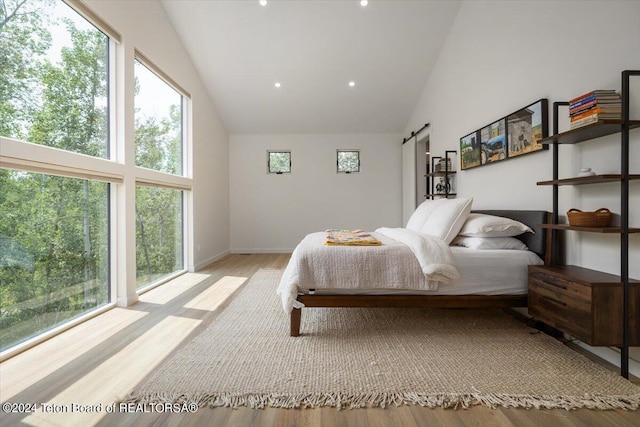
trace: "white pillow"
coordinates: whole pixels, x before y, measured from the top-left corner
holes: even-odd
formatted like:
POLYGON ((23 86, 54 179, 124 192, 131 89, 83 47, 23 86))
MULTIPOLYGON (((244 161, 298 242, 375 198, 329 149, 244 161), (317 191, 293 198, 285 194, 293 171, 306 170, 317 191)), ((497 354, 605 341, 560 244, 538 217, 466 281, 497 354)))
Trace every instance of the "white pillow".
POLYGON ((527 246, 521 241, 513 237, 476 237, 458 236, 452 241, 451 245, 456 246, 460 246, 472 249, 503 249, 524 250, 528 250, 527 246))
POLYGON ((463 236, 480 237, 510 237, 522 234, 526 232, 534 233, 531 228, 522 223, 508 218, 490 215, 476 213, 472 213, 468 217, 461 229, 459 234, 463 236))
POLYGON ((437 208, 438 206, 442 204, 445 199, 437 199, 435 200, 426 200, 418 206, 414 212, 409 219, 407 223, 405 228, 413 231, 420 232, 427 220, 431 215, 437 208))
POLYGON ((456 236, 465 222, 470 212, 473 198, 457 198, 455 199, 441 199, 436 208, 427 219, 420 232, 426 234, 437 236, 449 244, 456 236))

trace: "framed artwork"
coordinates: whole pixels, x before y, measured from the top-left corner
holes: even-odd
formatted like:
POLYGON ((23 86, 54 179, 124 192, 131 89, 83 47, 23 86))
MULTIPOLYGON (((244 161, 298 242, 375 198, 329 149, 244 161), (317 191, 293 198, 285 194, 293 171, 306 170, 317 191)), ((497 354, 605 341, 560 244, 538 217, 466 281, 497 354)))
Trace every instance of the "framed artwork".
POLYGON ((507 117, 508 147, 508 153, 509 157, 513 157, 541 150, 545 147, 538 143, 539 140, 548 136, 547 119, 547 99, 542 99, 512 114, 507 117))
POLYGON ((480 152, 480 131, 476 131, 460 139, 460 148, 461 168, 462 170, 475 167, 481 165, 480 152))
POLYGON ((481 165, 492 163, 503 160, 507 158, 506 133, 505 118, 486 126, 480 130, 481 141, 480 148, 480 161, 481 165))
POLYGON ((538 142, 548 136, 548 99, 541 99, 484 127, 460 138, 460 154, 461 170, 498 162, 515 157, 539 151, 548 148, 538 142))

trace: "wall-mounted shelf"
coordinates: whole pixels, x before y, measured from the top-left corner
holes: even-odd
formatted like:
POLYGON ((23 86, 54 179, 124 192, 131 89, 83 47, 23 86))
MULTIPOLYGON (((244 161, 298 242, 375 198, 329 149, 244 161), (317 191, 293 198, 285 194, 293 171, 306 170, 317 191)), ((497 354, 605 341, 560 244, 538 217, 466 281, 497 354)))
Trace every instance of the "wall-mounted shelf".
POLYGON ((429 172, 425 175, 427 182, 427 188, 429 192, 424 198, 433 200, 437 197, 452 198, 457 195, 454 191, 454 179, 456 172, 453 168, 453 164, 452 157, 457 154, 457 150, 445 150, 445 157, 437 156, 431 156, 431 166, 430 170, 434 172, 429 172), (440 162, 444 163, 444 168, 440 167, 436 172, 437 166, 440 162), (439 182, 435 182, 437 178, 439 182))
MULTIPOLYGON (((542 139, 539 142, 544 145, 559 144, 573 144, 606 136, 620 133, 622 130, 623 120, 600 120, 597 122, 542 139)), ((633 121, 629 121, 629 129, 634 129, 640 127, 640 121, 635 120, 633 121)))
MULTIPOLYGON (((620 276, 605 273, 581 267, 571 266, 546 266, 530 265, 529 270, 529 314, 537 318, 544 318, 546 323, 553 327, 564 331, 590 345, 599 346, 622 346, 624 342, 623 319, 622 320, 623 289, 620 276)), ((640 310, 640 282, 630 279, 631 295, 630 303, 633 311, 640 310)), ((640 345, 640 320, 636 317, 630 323, 630 345, 640 345)))
MULTIPOLYGON (((586 269, 574 266, 559 266, 559 232, 564 231, 586 232, 619 235, 620 245, 620 275, 612 279, 619 291, 613 292, 606 289, 587 303, 591 310, 604 305, 608 312, 621 312, 618 322, 614 327, 620 329, 620 339, 614 339, 615 343, 608 340, 591 339, 592 345, 614 345, 620 347, 620 372, 625 378, 629 378, 629 347, 633 341, 632 339, 637 323, 637 288, 634 284, 633 293, 629 273, 629 234, 640 233, 640 228, 630 228, 629 223, 630 212, 629 199, 630 181, 640 179, 640 175, 632 175, 629 168, 630 152, 629 134, 632 129, 640 128, 640 120, 630 120, 630 77, 640 75, 640 70, 628 70, 622 72, 621 97, 621 120, 600 120, 591 124, 560 133, 558 127, 558 106, 569 106, 569 102, 554 102, 554 135, 540 140, 541 144, 553 146, 553 179, 536 183, 540 185, 549 185, 553 187, 553 223, 540 226, 552 230, 552 262, 557 265, 543 266, 529 270, 529 313, 538 313, 540 320, 560 327, 569 333, 573 332, 570 325, 581 324, 585 317, 580 320, 580 314, 574 310, 557 311, 545 305, 548 300, 540 296, 546 291, 542 289, 536 275, 546 277, 549 285, 562 287, 564 283, 580 282, 580 276, 586 269), (616 181, 620 187, 620 227, 578 227, 559 223, 559 186, 607 183, 616 181), (575 144, 614 134, 620 134, 620 174, 606 174, 584 177, 574 177, 559 179, 559 144, 575 144), (607 305, 615 302, 615 309, 607 305)), ((602 274, 592 271, 588 274, 602 274)), ((605 336, 609 331, 605 328, 605 336)))
POLYGON ((457 195, 457 193, 435 193, 431 194, 426 194, 425 196, 426 198, 441 197, 456 197, 457 195))
MULTIPOLYGON (((574 177, 555 180, 543 181, 537 182, 537 185, 576 185, 600 183, 611 182, 620 182, 624 177, 620 174, 603 174, 599 175, 580 177, 574 177)), ((633 175, 629 175, 629 180, 636 180, 640 179, 640 175, 635 174, 633 175)))
MULTIPOLYGON (((591 227, 575 226, 571 226, 567 224, 538 224, 539 227, 548 229, 557 230, 568 230, 577 231, 598 233, 609 234, 620 234, 624 232, 623 228, 617 227, 591 227)), ((628 231, 631 234, 636 233, 640 233, 640 228, 629 228, 628 231)))
POLYGON ((424 176, 429 177, 436 177, 454 174, 457 172, 455 171, 450 171, 444 172, 446 171, 442 171, 438 172, 435 172, 429 173, 424 176))

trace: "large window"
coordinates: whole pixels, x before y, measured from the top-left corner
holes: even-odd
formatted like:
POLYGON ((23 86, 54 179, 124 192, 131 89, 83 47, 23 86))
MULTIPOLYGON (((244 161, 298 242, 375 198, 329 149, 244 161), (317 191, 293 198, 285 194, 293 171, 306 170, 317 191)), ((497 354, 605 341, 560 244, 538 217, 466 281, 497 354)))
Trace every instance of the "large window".
MULTIPOLYGON (((136 91, 135 96, 135 124, 136 162, 137 166, 172 175, 183 175, 184 103, 182 95, 141 61, 136 58, 135 65, 136 91)), ((174 187, 170 178, 165 177, 161 188, 139 185, 136 190, 136 283, 138 288, 142 288, 176 272, 184 269, 183 250, 183 191, 174 187)))
POLYGON ((80 0, 0 0, 0 360, 39 340, 42 333, 54 333, 116 304, 129 305, 138 300, 135 291, 185 270, 185 236, 189 236, 188 210, 191 187, 190 151, 185 124, 190 106, 188 93, 136 49, 137 60, 113 66, 121 56, 115 54, 121 35, 80 0), (115 79, 135 75, 134 92, 115 98, 116 87, 131 88, 131 84, 117 85, 115 79), (130 98, 134 96, 135 114, 122 114, 130 98), (135 140, 127 139, 125 131, 134 122, 135 140), (113 68, 124 68, 126 73, 116 73, 113 68), (135 253, 129 243, 135 239, 135 253), (129 155, 134 144, 135 157, 129 155), (135 271, 137 282, 130 281, 135 271))
POLYGON ((183 192, 179 190, 138 186, 136 192, 136 285, 140 288, 155 282, 184 268, 183 253, 183 192))
POLYGON ((110 184, 77 179, 0 169, 0 335, 1 351, 44 331, 109 302, 108 192, 110 184))
POLYGON ((135 97, 136 155, 136 165, 150 169, 177 175, 183 175, 183 113, 183 107, 182 96, 139 61, 135 60, 136 91, 135 97))
POLYGON ((109 223, 110 177, 91 171, 74 169, 73 163, 87 167, 84 155, 93 156, 90 162, 106 162, 109 157, 109 38, 61 0, 3 0, 0 19, 0 137, 5 138, 0 156, 10 169, 0 169, 0 352, 110 302, 109 251, 109 223), (91 176, 91 181, 77 177, 91 176), (9 157, 1 157, 11 150, 9 157))
POLYGON ((108 157, 108 98, 107 93, 108 71, 108 37, 97 29, 63 2, 47 0, 2 0, 5 16, 0 15, 0 94, 0 135, 11 138, 103 158, 108 157))

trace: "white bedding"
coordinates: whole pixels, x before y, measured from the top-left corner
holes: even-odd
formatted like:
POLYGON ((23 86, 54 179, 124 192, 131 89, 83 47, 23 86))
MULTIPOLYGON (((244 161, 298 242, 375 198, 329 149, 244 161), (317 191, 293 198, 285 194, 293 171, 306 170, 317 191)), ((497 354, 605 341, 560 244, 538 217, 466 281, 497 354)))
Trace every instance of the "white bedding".
MULTIPOLYGON (((400 295, 404 294, 425 295, 527 295, 527 265, 542 265, 543 261, 533 252, 521 250, 478 250, 459 247, 450 247, 456 261, 460 278, 440 287, 434 291, 426 291, 407 289, 367 289, 361 288, 356 291, 347 291, 339 289, 320 289, 315 291, 316 294, 369 295, 400 295)), ((302 292, 307 293, 309 288, 298 288, 302 292)))
POLYGON ((527 293, 527 264, 543 264, 539 257, 530 251, 508 250, 478 250, 456 247, 450 248, 460 277, 445 284, 435 283, 426 279, 420 264, 408 246, 379 233, 371 233, 382 242, 381 246, 363 246, 357 247, 324 245, 325 232, 307 235, 294 251, 292 257, 283 274, 277 293, 281 298, 284 310, 288 312, 293 308, 302 308, 302 304, 296 300, 298 292, 313 289, 318 294, 368 294, 372 295, 397 294, 455 295, 474 294, 479 295, 522 294, 527 293), (345 267, 345 259, 353 261, 345 267), (357 262, 352 256, 357 252, 357 262))
POLYGON ((398 233, 391 232, 393 239, 382 233, 389 233, 391 229, 381 229, 371 235, 382 242, 381 246, 328 246, 324 244, 326 236, 325 232, 312 233, 304 237, 294 251, 281 279, 277 292, 282 301, 283 307, 288 313, 293 307, 301 308, 302 304, 296 300, 299 289, 310 288, 330 288, 355 289, 364 286, 371 289, 407 289, 434 290, 442 282, 459 277, 450 248, 439 238, 404 229, 398 233), (408 245, 399 241, 404 240, 408 245), (424 240, 421 244, 416 241, 424 240))

